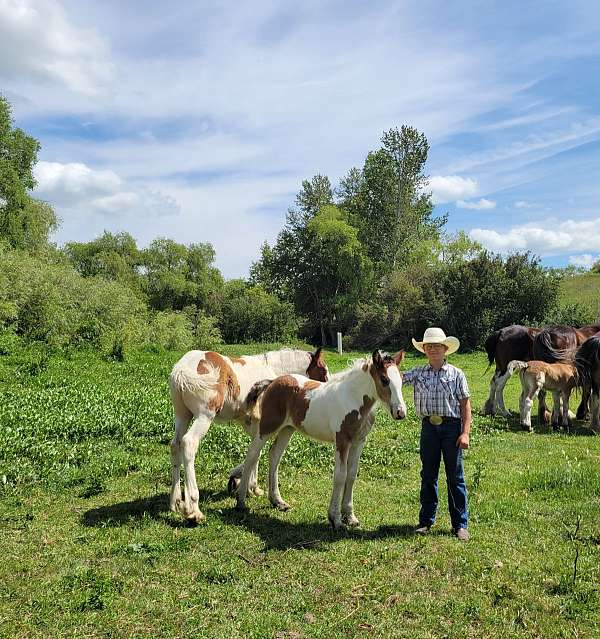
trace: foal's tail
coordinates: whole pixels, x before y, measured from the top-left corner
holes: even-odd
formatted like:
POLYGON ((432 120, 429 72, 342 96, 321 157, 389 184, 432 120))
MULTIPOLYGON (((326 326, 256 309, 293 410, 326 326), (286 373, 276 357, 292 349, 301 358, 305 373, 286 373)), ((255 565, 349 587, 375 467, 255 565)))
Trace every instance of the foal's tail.
POLYGON ((259 399, 272 382, 272 379, 264 379, 253 384, 246 398, 246 405, 247 415, 254 419, 260 419, 260 408, 259 399))
POLYGON ((523 361, 519 360, 513 360, 508 363, 507 369, 506 376, 509 377, 513 375, 515 371, 523 370, 528 368, 528 362, 523 361))

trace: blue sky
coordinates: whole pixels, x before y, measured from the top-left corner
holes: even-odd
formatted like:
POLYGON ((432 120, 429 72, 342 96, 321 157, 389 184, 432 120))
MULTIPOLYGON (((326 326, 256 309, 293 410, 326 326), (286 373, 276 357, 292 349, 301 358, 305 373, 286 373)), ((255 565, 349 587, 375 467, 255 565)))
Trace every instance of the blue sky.
POLYGON ((142 246, 161 235, 184 243, 210 241, 217 251, 217 264, 227 277, 245 276, 263 241, 275 238, 303 180, 317 173, 328 174, 334 184, 353 166, 361 166, 367 153, 377 148, 383 130, 409 123, 425 133, 431 146, 427 170, 438 213, 449 213, 448 231, 463 229, 493 251, 532 250, 548 265, 591 264, 600 254, 600 7, 591 2, 368 2, 191 2, 185 3, 0 0, 0 92, 12 102, 15 121, 41 141, 37 194, 53 204, 62 221, 56 242, 86 241, 106 230, 130 232, 142 246))

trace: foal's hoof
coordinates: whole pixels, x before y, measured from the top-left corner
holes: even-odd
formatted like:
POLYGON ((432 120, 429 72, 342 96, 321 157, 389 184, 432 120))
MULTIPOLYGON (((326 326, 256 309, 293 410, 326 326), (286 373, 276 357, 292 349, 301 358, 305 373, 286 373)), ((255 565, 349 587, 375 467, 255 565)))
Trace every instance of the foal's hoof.
POLYGON ((229 495, 233 495, 236 493, 240 483, 240 478, 232 475, 229 478, 227 489, 229 495))
POLYGON ((271 502, 273 506, 273 507, 282 512, 286 512, 290 510, 291 506, 286 502, 282 500, 278 500, 280 501, 273 501, 271 502))
POLYGON ((206 519, 204 514, 199 511, 186 516, 186 521, 189 525, 193 525, 193 526, 197 525, 201 523, 206 519))
POLYGON ((351 528, 355 528, 360 526, 361 525, 360 520, 353 514, 349 514, 351 515, 345 515, 343 519, 346 525, 351 528))
POLYGON ((348 531, 346 526, 342 521, 341 519, 335 519, 331 517, 328 517, 329 521, 330 524, 334 532, 340 533, 348 531))
POLYGON ((178 514, 182 513, 183 509, 183 504, 181 499, 175 499, 170 502, 170 511, 178 514))
POLYGON ((254 487, 249 488, 248 493, 250 494, 247 496, 251 496, 260 497, 264 495, 264 490, 258 486, 254 486, 254 487))
POLYGON ((237 502, 235 506, 235 510, 241 513, 245 513, 249 512, 249 509, 245 502, 237 502))

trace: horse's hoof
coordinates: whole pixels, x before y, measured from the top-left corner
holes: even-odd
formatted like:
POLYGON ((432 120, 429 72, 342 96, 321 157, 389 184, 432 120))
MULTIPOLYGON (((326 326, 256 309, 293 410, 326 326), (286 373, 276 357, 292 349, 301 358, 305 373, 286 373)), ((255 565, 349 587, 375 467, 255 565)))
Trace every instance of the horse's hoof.
POLYGON ((240 512, 241 513, 245 513, 249 512, 249 509, 245 502, 237 502, 235 506, 236 511, 240 512))
POLYGON ((272 502, 273 507, 282 512, 286 512, 290 510, 291 506, 286 502, 284 500, 272 502))
POLYGON ((234 476, 230 476, 228 481, 227 490, 229 495, 233 495, 236 493, 240 483, 240 478, 234 476))
POLYGON ((333 518, 330 516, 328 516, 329 522, 334 532, 344 532, 347 530, 346 526, 342 521, 341 519, 337 519, 333 518))
POLYGON ((200 511, 191 514, 185 517, 188 524, 193 525, 197 525, 201 523, 206 519, 204 514, 200 511))
POLYGON ((351 528, 355 528, 360 526, 361 524, 360 520, 354 515, 352 513, 352 515, 344 517, 344 521, 347 526, 351 528))

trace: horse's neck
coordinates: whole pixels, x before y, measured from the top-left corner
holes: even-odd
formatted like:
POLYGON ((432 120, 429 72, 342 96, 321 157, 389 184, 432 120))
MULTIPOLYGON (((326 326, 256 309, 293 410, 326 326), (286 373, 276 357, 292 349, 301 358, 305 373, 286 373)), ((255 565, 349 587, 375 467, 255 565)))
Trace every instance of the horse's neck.
POLYGON ((291 350, 287 351, 271 351, 264 354, 264 357, 267 364, 278 375, 297 373, 298 374, 305 374, 306 370, 308 366, 307 355, 304 351, 296 350, 291 350))
POLYGON ((331 384, 336 384, 339 391, 347 393, 348 395, 355 396, 361 399, 366 396, 373 400, 377 400, 377 394, 374 382, 368 369, 364 371, 361 365, 343 373, 338 377, 332 380, 331 384))

